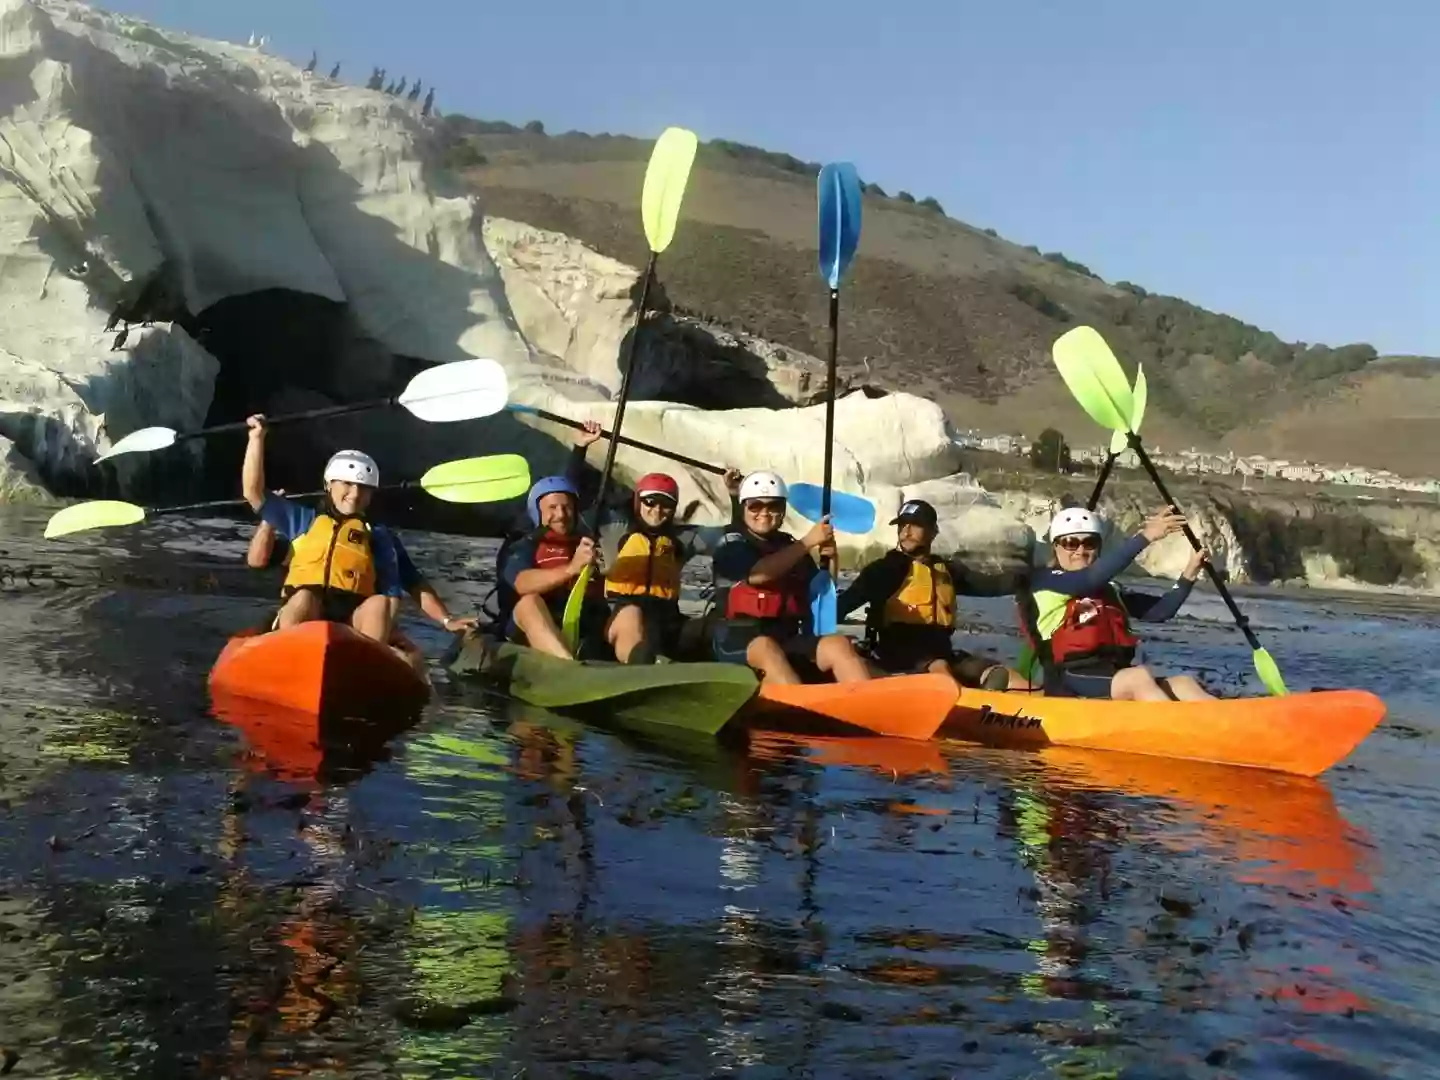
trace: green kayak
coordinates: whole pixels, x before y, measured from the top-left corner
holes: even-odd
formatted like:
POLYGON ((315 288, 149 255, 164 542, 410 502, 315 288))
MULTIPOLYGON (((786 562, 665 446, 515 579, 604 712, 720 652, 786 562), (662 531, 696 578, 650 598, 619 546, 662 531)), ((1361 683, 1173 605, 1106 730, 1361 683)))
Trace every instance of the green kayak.
POLYGON ((657 664, 629 666, 611 662, 566 660, 480 634, 467 634, 445 663, 452 675, 480 679, 526 703, 558 712, 578 712, 623 726, 646 728, 662 727, 713 736, 757 694, 760 683, 748 667, 710 662, 657 664))

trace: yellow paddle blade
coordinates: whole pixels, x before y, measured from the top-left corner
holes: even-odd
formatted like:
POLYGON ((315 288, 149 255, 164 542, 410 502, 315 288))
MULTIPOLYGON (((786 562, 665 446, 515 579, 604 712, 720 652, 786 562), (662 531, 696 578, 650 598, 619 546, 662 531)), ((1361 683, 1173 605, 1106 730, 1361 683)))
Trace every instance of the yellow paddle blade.
POLYGON ((562 635, 565 643, 573 657, 578 652, 580 633, 580 622, 586 594, 592 575, 592 566, 586 566, 577 579, 567 600, 562 619, 562 635))
POLYGON ((665 130, 657 141, 648 164, 642 193, 642 215, 645 233, 651 250, 656 253, 664 252, 672 241, 698 143, 697 135, 686 129, 671 126, 665 130))
POLYGON ((1099 333, 1089 326, 1080 326, 1069 331, 1056 340, 1052 348, 1052 355, 1058 371, 1078 403, 1100 426, 1116 431, 1128 431, 1133 408, 1133 394, 1120 365, 1099 333))
MULTIPOLYGON (((1142 364, 1137 369, 1136 378, 1132 394, 1133 400, 1133 410, 1131 418, 1131 430, 1138 433, 1143 419, 1147 400, 1147 385, 1142 364)), ((1116 431, 1111 436, 1110 453, 1117 455, 1128 447, 1127 432, 1116 431)))
POLYGON ((1254 667, 1263 684, 1273 696, 1285 696, 1288 692, 1275 660, 1266 649, 1261 648, 1254 651, 1253 656, 1254 667))
POLYGON ((431 495, 446 502, 472 504, 501 501, 523 496, 532 484, 528 462, 520 455, 504 454, 447 461, 433 467, 422 476, 420 486, 431 495))
POLYGON ((135 524, 144 521, 146 513, 144 508, 126 501, 98 500, 80 503, 64 508, 51 517, 44 531, 44 537, 48 539, 91 529, 135 524))

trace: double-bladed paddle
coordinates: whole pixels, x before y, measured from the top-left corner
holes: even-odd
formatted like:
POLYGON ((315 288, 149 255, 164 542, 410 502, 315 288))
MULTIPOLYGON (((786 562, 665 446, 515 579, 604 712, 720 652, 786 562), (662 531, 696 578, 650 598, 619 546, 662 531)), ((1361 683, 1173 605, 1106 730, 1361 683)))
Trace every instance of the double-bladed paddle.
MULTIPOLYGON (((426 422, 452 422, 479 418, 493 414, 504 408, 508 397, 508 381, 503 367, 492 359, 477 358, 436 365, 416 375, 398 395, 365 402, 323 407, 266 419, 269 426, 333 417, 384 407, 399 406, 426 422)), ((159 426, 139 429, 125 436, 96 458, 97 463, 127 453, 158 451, 181 441, 221 434, 246 431, 247 424, 243 419, 185 433, 159 426)))
POLYGON ((788 502, 800 515, 816 523, 828 516, 835 531, 856 534, 866 534, 874 528, 876 520, 876 509, 874 503, 864 497, 833 489, 829 491, 830 501, 827 509, 824 499, 826 491, 822 486, 803 482, 788 485, 788 502))
MULTIPOLYGON (((1136 410, 1135 396, 1118 361, 1101 335, 1091 327, 1081 326, 1067 332, 1056 341, 1052 351, 1056 367, 1078 403, 1097 423, 1124 437, 1126 444, 1134 450, 1166 505, 1176 506, 1163 481, 1142 445, 1134 418, 1136 410)), ((1262 682, 1274 696, 1288 693, 1274 658, 1262 646, 1214 567, 1207 560, 1205 570, 1252 650, 1255 670, 1262 682)), ((1202 544, 1187 524, 1183 531, 1192 548, 1201 551, 1202 544)))
MULTIPOLYGON (((592 531, 597 531, 611 480, 635 366, 638 338, 659 256, 672 242, 698 144, 697 136, 686 128, 670 127, 665 130, 657 141, 647 167, 642 194, 642 221, 650 251, 628 344, 612 429, 614 436, 610 439, 599 487, 593 507, 592 531)), ((581 616, 586 592, 592 578, 593 568, 587 565, 578 577, 567 600, 562 619, 562 636, 573 654, 578 648, 581 616)))
MULTIPOLYGON (((1089 510, 1094 511, 1098 505, 1104 486, 1118 457, 1128 446, 1127 433, 1115 430, 1112 434, 1108 453, 1106 459, 1097 476, 1095 485, 1086 505, 1089 510)), ((1132 390, 1133 410, 1131 425, 1138 435, 1147 402, 1147 384, 1142 365, 1138 366, 1134 386, 1132 390)))
MULTIPOLYGON (((432 467, 420 479, 382 485, 379 490, 422 489, 435 498, 452 503, 471 504, 502 501, 524 495, 532 483, 528 463, 520 455, 505 454, 448 461, 432 467)), ((155 508, 148 508, 124 501, 102 500, 83 502, 64 508, 51 517, 43 534, 48 539, 92 529, 138 524, 150 517, 246 505, 245 499, 227 499, 155 508)), ((324 491, 285 496, 291 499, 319 498, 324 491)))
MULTIPOLYGON (((661 447, 624 436, 620 436, 617 441, 621 443, 715 475, 724 475, 727 469, 661 447)), ((583 430, 585 426, 583 422, 533 406, 511 403, 506 406, 507 411, 534 415, 544 420, 560 424, 578 430, 583 430)), ((616 439, 612 431, 601 429, 601 437, 608 439, 616 439)))
MULTIPOLYGON (((820 520, 828 519, 832 509, 832 483, 838 347, 839 297, 840 283, 859 245, 862 213, 862 188, 855 166, 849 162, 829 163, 821 169, 817 183, 817 199, 820 272, 830 289, 828 374, 823 477, 820 520)), ((811 605, 813 632, 818 635, 834 633, 838 624, 836 588, 828 557, 821 556, 821 571, 811 582, 811 605)))

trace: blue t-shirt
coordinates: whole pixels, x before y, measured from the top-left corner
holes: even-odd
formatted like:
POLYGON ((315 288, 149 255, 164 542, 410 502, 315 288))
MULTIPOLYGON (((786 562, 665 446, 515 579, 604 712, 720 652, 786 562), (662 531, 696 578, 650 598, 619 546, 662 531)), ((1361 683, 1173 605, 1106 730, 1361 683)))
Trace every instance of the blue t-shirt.
MULTIPOLYGON (((384 596, 401 597, 409 590, 418 586, 423 580, 398 537, 383 525, 371 525, 371 544, 375 562, 376 592, 384 596)), ((293 542, 309 530, 319 515, 314 507, 291 501, 268 492, 260 510, 260 517, 274 528, 279 535, 293 542)))

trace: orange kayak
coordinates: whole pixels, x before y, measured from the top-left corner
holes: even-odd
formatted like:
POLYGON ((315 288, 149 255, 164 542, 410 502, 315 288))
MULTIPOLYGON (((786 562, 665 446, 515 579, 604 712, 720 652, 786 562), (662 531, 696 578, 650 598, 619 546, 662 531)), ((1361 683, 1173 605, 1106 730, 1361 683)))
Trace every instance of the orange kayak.
POLYGON ((963 688, 941 734, 993 746, 1029 748, 1053 745, 1126 752, 1263 769, 1316 777, 1348 755, 1381 721, 1387 711, 1381 698, 1362 690, 1337 690, 1272 697, 1160 703, 1079 699, 1018 692, 999 693, 963 688))
POLYGON ((209 685, 213 695, 223 694, 267 703, 310 715, 367 716, 419 708, 430 696, 430 683, 393 650, 343 624, 315 620, 281 631, 258 633, 251 631, 231 638, 210 672, 209 685))
POLYGON ((759 715, 768 726, 779 727, 799 726, 821 719, 880 735, 923 740, 932 738, 953 708, 959 688, 954 679, 941 673, 883 677, 863 682, 804 685, 762 685, 758 696, 746 710, 759 715))

